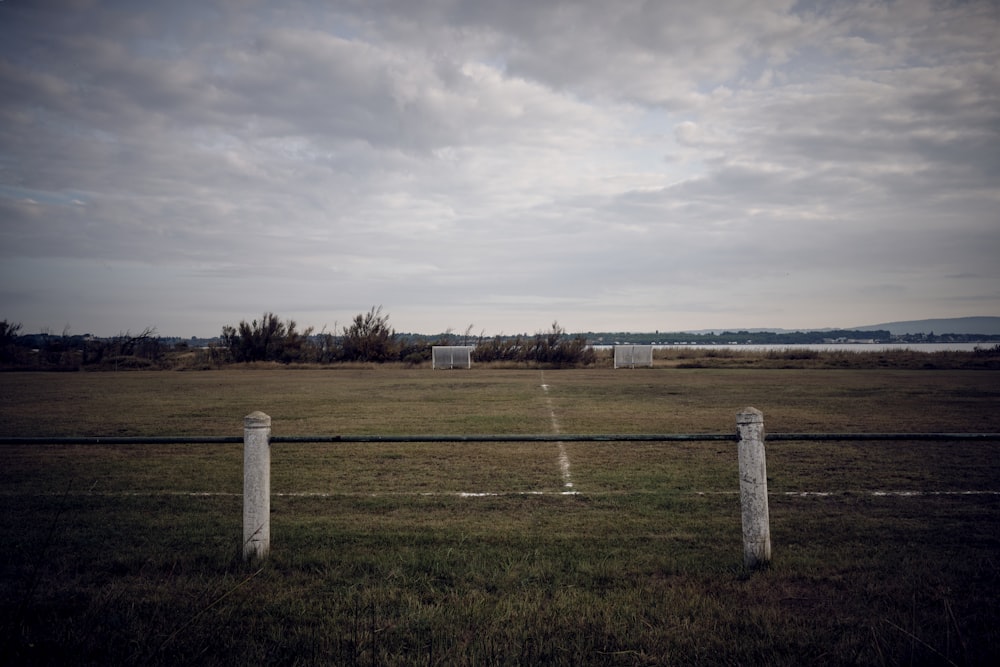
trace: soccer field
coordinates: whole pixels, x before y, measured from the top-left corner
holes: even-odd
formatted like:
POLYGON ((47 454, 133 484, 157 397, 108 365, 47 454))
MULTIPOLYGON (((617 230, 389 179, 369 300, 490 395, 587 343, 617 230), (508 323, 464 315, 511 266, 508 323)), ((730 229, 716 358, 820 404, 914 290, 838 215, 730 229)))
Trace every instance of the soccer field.
MULTIPOLYGON (((736 442, 606 442, 402 443, 276 443, 272 445, 272 552, 265 564, 247 566, 241 559, 242 446, 238 445, 21 445, 0 447, 2 557, 3 647, 15 662, 97 664, 202 662, 308 664, 897 664, 986 664, 998 655, 1000 524, 1000 442, 772 442, 767 445, 774 559, 769 569, 750 573, 742 567, 736 442)), ((996 432, 1000 374, 988 371, 514 370, 431 370, 378 367, 313 371, 0 375, 2 436, 129 435, 242 435, 242 416, 259 409, 271 415, 274 436, 356 434, 545 434, 734 433, 736 411, 750 404, 764 412, 768 432, 996 432)))

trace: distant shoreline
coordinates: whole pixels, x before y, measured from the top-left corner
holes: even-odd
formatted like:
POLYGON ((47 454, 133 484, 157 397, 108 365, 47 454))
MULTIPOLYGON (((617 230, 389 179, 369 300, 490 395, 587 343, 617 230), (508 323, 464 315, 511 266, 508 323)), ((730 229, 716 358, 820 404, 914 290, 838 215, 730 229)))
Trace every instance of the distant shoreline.
MULTIPOLYGON (((878 352, 896 350, 907 350, 926 353, 959 351, 968 352, 995 346, 996 342, 989 341, 976 343, 961 342, 949 343, 848 343, 826 344, 704 344, 700 343, 686 344, 653 344, 653 348, 657 350, 708 349, 754 352, 758 351, 762 352, 792 350, 811 350, 821 352, 845 351, 850 352, 878 352)), ((616 344, 596 344, 591 347, 596 350, 611 350, 616 344)), ((631 343, 620 343, 620 345, 627 345, 631 343)))

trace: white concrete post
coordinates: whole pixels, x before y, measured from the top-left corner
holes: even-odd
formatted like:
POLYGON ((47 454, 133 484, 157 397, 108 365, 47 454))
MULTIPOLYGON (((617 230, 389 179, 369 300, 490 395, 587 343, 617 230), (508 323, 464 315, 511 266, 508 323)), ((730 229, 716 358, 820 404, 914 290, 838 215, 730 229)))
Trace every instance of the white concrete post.
POLYGON ((766 467, 764 441, 765 437, 762 412, 752 407, 747 407, 737 414, 737 424, 739 436, 738 454, 740 482, 740 493, 745 566, 751 568, 767 564, 771 557, 766 467))
POLYGON ((245 560, 267 557, 269 551, 270 531, 270 433, 271 417, 259 411, 255 411, 244 418, 244 496, 243 519, 243 551, 245 560))

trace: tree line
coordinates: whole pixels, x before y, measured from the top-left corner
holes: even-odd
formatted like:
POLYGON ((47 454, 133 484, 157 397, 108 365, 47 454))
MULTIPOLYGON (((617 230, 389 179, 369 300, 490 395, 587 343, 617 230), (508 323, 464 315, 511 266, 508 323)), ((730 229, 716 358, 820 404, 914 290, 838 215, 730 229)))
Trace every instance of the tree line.
POLYGON ((71 335, 67 332, 57 336, 46 333, 22 334, 20 324, 1 320, 0 325, 0 366, 7 368, 23 368, 41 370, 78 370, 84 367, 118 370, 161 367, 167 360, 172 347, 165 344, 152 328, 148 328, 137 334, 125 332, 109 338, 96 338, 86 335, 71 335))
POLYGON ((433 345, 469 344, 473 347, 473 362, 508 362, 562 367, 593 364, 595 353, 583 335, 571 336, 555 321, 548 331, 533 335, 470 337, 471 325, 460 342, 450 331, 435 338, 397 333, 380 306, 374 306, 367 312, 357 314, 349 324, 334 332, 316 331, 311 326, 303 329, 292 319, 283 320, 273 312, 266 312, 259 318, 223 326, 220 336, 205 346, 194 347, 185 341, 168 342, 148 328, 136 335, 126 332, 110 338, 40 334, 22 335, 20 325, 0 320, 0 365, 7 368, 28 368, 40 370, 209 368, 260 362, 283 364, 330 364, 354 362, 381 363, 400 362, 415 365, 431 361, 433 345))

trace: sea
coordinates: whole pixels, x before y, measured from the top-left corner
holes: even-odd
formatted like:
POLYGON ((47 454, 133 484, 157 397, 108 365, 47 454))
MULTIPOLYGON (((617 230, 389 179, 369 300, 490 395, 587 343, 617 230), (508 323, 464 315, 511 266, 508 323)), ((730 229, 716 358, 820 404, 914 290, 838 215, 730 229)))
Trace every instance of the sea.
MULTIPOLYGON (((977 349, 989 349, 999 344, 995 342, 983 343, 847 343, 825 344, 689 344, 652 345, 654 349, 669 349, 673 350, 690 349, 703 349, 766 352, 771 351, 776 352, 802 350, 808 350, 824 352, 838 351, 857 352, 878 352, 896 350, 907 350, 928 353, 948 351, 973 351, 977 349)), ((612 349, 615 345, 593 345, 594 350, 612 349)))

